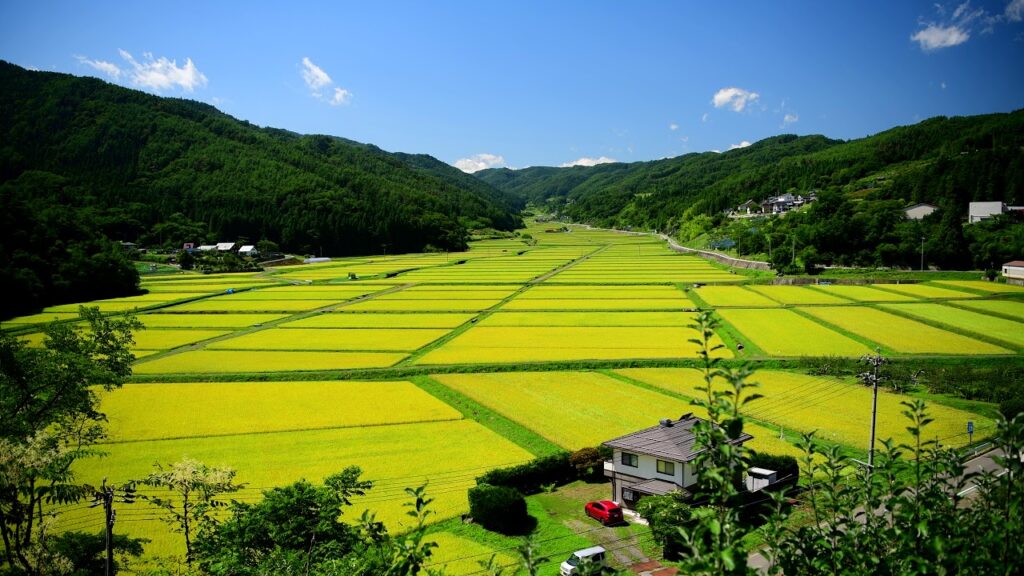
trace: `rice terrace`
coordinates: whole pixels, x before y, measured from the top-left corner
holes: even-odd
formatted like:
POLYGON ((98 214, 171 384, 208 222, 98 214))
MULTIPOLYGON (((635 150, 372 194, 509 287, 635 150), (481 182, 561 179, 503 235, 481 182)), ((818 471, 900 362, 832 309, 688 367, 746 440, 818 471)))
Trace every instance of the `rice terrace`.
MULTIPOLYGON (((482 473, 564 450, 577 450, 689 411, 701 380, 691 325, 698 310, 712 310, 721 321, 714 354, 726 363, 755 362, 763 399, 748 412, 753 448, 775 454, 799 454, 792 442, 803 432, 817 431, 818 437, 853 455, 865 454, 872 393, 850 375, 832 376, 820 366, 880 350, 897 363, 925 359, 937 366, 967 356, 975 361, 1021 354, 1024 289, 963 279, 918 283, 771 285, 771 276, 729 269, 701 258, 673 252, 657 237, 569 226, 566 232, 546 234, 542 223, 524 230, 540 241, 529 244, 513 239, 476 241, 468 252, 355 258, 267 269, 264 273, 207 275, 182 273, 144 277, 145 296, 93 302, 105 314, 136 310, 145 330, 136 333, 134 378, 121 389, 102 394, 111 436, 100 446, 107 456, 81 461, 78 471, 85 480, 118 482, 146 476, 154 462, 172 462, 186 456, 237 469, 241 501, 256 499, 261 491, 299 478, 318 479, 345 464, 357 464, 378 487, 355 503, 356 509, 373 508, 391 529, 403 528, 402 486, 428 482, 437 514, 431 534, 447 548, 435 565, 472 573, 490 550, 508 557, 509 543, 463 528, 458 519, 467 512, 466 491, 482 473)), ((978 439, 992 432, 994 411, 987 406, 934 396, 931 432, 946 446, 966 445, 965 423, 972 421, 978 439)), ((128 533, 153 540, 146 550, 155 555, 181 553, 181 542, 154 513, 138 504, 121 512, 128 533)), ((37 346, 39 324, 51 320, 74 322, 73 306, 55 306, 38 315, 13 319, 2 327, 37 346)), ((905 439, 900 402, 909 397, 886 390, 879 397, 879 436, 905 439)), ((558 553, 576 546, 579 535, 552 533, 545 549, 558 553)), ((90 525, 95 511, 76 507, 61 517, 68 526, 90 525)))
POLYGON ((1024 0, 747 3, 591 0, 490 2, 332 1, 132 3, 41 0, 0 5, 0 576, 880 576, 1024 573, 1024 19, 1024 0))

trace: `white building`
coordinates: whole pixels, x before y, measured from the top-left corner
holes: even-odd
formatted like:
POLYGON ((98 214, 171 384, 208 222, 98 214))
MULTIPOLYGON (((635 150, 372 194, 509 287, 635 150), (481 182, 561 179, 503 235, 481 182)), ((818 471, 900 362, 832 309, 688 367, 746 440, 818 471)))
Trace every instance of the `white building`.
POLYGON ((1003 202, 997 201, 989 201, 987 202, 971 202, 969 205, 969 218, 968 223, 974 223, 1000 215, 1006 212, 1006 206, 1003 202))
POLYGON ((1024 261, 1019 260, 1015 261, 1011 261, 1003 264, 1002 269, 1002 273, 1005 278, 1024 280, 1024 261))
POLYGON ((221 242, 216 244, 216 250, 220 252, 228 252, 234 249, 235 243, 233 242, 221 242))
POLYGON ((239 256, 258 256, 258 251, 254 245, 243 245, 238 251, 239 256))
POLYGON ((921 220, 938 210, 937 206, 926 203, 919 203, 909 207, 904 210, 906 219, 911 220, 921 220))
MULTIPOLYGON (((602 443, 613 449, 613 459, 604 463, 605 476, 612 479, 612 500, 627 508, 633 509, 638 501, 645 495, 664 495, 696 484, 697 476, 693 461, 702 450, 696 444, 692 429, 694 424, 702 420, 690 414, 683 415, 679 420, 664 419, 656 426, 602 443)), ((742 443, 752 439, 752 435, 744 434, 735 443, 742 443)))

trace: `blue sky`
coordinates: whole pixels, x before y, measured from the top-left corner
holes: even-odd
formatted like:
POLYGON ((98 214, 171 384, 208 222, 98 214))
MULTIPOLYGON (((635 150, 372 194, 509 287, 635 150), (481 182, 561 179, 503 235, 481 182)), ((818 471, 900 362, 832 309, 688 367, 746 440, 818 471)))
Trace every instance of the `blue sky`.
POLYGON ((387 150, 429 154, 468 170, 488 166, 558 165, 612 160, 630 162, 735 147, 780 133, 817 134, 848 140, 934 116, 1006 112, 1024 107, 1024 0, 952 2, 871 1, 692 2, 676 1, 548 1, 270 2, 37 2, 4 2, 0 8, 0 58, 30 68, 94 76, 153 93, 205 101, 240 119, 304 133, 324 133, 375 144, 387 150))

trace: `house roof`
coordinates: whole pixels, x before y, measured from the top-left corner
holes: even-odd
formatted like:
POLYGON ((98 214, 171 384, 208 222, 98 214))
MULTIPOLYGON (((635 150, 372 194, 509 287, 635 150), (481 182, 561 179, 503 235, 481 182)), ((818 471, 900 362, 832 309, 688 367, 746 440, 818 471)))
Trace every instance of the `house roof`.
POLYGON ((243 245, 239 250, 239 252, 249 252, 255 250, 255 246, 253 245, 243 245))
POLYGON ((220 251, 226 251, 230 250, 234 247, 235 243, 233 242, 222 242, 216 244, 216 249, 220 251))
POLYGON ((938 210, 938 206, 933 205, 928 203, 918 203, 903 209, 906 211, 921 207, 927 207, 938 210))
POLYGON ((1024 261, 1020 260, 1014 260, 1016 261, 1012 261, 1004 263, 1003 266, 1024 267, 1024 261))
POLYGON ((657 495, 659 496, 669 494, 678 491, 682 491, 681 487, 677 484, 663 480, 657 479, 652 479, 629 487, 632 489, 650 495, 657 495))
MULTIPOLYGON (((602 444, 612 448, 616 448, 630 452, 645 454, 676 461, 685 462, 691 460, 704 449, 698 446, 692 430, 693 425, 702 420, 689 413, 676 420, 668 420, 666 425, 661 424, 607 441, 602 444)), ((753 438, 751 435, 744 433, 735 443, 743 443, 753 438)))

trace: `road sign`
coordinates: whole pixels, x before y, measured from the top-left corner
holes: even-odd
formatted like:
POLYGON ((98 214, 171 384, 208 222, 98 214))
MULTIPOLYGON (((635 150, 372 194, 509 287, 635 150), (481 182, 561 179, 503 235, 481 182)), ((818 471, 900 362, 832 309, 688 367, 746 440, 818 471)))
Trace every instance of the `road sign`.
POLYGON ((967 424, 967 431, 969 434, 973 434, 974 430, 974 422, 972 421, 968 421, 967 424))

